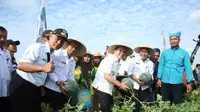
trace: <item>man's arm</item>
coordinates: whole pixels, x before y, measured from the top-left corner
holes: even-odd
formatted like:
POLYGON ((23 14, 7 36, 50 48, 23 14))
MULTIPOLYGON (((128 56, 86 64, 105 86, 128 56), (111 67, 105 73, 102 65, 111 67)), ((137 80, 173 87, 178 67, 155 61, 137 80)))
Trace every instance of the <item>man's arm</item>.
POLYGON ((186 53, 184 59, 184 65, 186 73, 187 81, 188 83, 192 82, 193 77, 191 63, 190 62, 190 58, 188 53, 186 53))
POLYGON ((166 52, 162 52, 160 59, 160 61, 158 67, 158 71, 157 78, 160 79, 161 79, 163 74, 164 65, 165 61, 164 63, 165 58, 164 53, 166 52))
POLYGON ((111 83, 119 87, 120 87, 120 84, 122 84, 118 81, 114 79, 113 78, 110 74, 106 73, 104 73, 104 78, 111 83))

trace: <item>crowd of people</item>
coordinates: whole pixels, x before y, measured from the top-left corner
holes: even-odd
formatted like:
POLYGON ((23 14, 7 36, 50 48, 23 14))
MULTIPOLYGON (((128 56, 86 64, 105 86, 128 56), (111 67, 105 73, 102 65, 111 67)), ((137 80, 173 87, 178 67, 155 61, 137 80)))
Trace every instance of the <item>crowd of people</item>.
MULTIPOLYGON (((157 94, 161 94, 163 101, 169 101, 172 103, 177 104, 182 103, 183 94, 186 92, 191 92, 194 87, 197 88, 200 83, 200 64, 197 64, 193 70, 192 66, 191 59, 187 51, 186 51, 179 46, 181 36, 181 32, 173 33, 169 35, 169 41, 171 47, 161 52, 159 48, 153 48, 147 44, 143 44, 133 49, 124 44, 115 44, 107 46, 104 56, 98 52, 90 53, 83 43, 76 38, 69 38, 66 30, 61 28, 53 30, 47 30, 42 33, 41 42, 32 44, 25 50, 19 62, 17 63, 14 55, 17 51, 17 46, 20 45, 20 41, 14 41, 7 38, 8 31, 2 26, 0 26, 0 108, 0 112, 41 112, 41 102, 49 103, 53 110, 56 111, 62 109, 65 103, 69 103, 75 106, 78 102, 78 92, 71 96, 65 86, 68 80, 72 80, 77 83, 77 90, 89 89, 92 105, 92 111, 110 112, 113 104, 113 88, 117 88, 122 96, 131 95, 130 93, 134 93, 137 99, 141 101, 155 102, 157 98, 157 94), (122 82, 117 78, 122 76, 131 79, 133 91, 130 91, 131 88, 126 84, 129 82, 122 82), (149 73, 151 76, 151 82, 146 83, 139 77, 143 73, 149 73), (134 57, 133 52, 137 53, 138 55, 134 57), (186 80, 184 77, 184 72, 186 75, 186 80), (185 80, 186 84, 183 84, 185 80)), ((139 112, 141 106, 134 98, 132 102, 136 102, 136 108, 132 111, 139 112)))

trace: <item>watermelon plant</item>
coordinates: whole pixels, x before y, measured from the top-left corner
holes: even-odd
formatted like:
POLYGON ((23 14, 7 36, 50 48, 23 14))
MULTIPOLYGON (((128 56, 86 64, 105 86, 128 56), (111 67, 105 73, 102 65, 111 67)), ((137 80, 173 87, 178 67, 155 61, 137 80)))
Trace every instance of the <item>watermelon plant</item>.
MULTIPOLYGON (((196 89, 198 90, 195 90, 190 93, 186 93, 184 96, 184 102, 180 104, 170 104, 170 102, 164 102, 161 100, 162 98, 159 94, 157 97, 157 101, 153 104, 152 104, 148 102, 141 102, 134 96, 134 94, 133 93, 131 97, 127 97, 125 98, 120 95, 121 94, 116 94, 121 96, 114 97, 114 104, 112 108, 112 112, 130 112, 135 108, 135 104, 136 103, 132 102, 132 98, 134 98, 140 102, 141 104, 142 105, 141 112, 200 112, 200 89, 196 89), (121 99, 126 99, 122 101, 121 99)), ((75 106, 72 106, 68 103, 66 103, 64 108, 58 111, 59 112, 71 112, 72 110, 77 112, 81 112, 82 107, 83 109, 84 104, 79 104, 75 106)), ((48 104, 41 103, 42 112, 53 112, 53 111, 48 104)), ((91 110, 87 110, 86 112, 92 112, 91 110)))

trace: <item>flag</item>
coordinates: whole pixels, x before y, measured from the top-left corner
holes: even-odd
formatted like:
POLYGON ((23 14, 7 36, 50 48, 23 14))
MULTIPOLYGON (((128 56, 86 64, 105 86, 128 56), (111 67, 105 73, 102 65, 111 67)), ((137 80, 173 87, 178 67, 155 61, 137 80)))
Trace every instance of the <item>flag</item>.
POLYGON ((167 49, 166 48, 166 41, 164 35, 164 25, 162 23, 162 30, 161 37, 163 46, 163 50, 167 49))
POLYGON ((46 0, 42 0, 41 8, 40 9, 40 13, 38 17, 38 21, 36 30, 35 34, 34 43, 41 42, 42 42, 41 38, 42 34, 42 32, 46 30, 47 28, 46 13, 46 0))

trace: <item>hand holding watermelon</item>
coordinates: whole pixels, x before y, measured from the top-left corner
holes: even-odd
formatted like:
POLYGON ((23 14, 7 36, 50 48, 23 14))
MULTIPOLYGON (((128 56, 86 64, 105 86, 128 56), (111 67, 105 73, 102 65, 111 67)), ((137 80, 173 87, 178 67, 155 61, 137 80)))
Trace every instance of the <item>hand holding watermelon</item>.
POLYGON ((140 82, 145 82, 144 83, 144 85, 147 85, 152 82, 152 75, 150 73, 146 72, 144 73, 142 73, 139 78, 140 81, 139 82, 139 83, 143 84, 143 83, 140 82))
POLYGON ((125 91, 129 90, 130 89, 126 84, 129 82, 121 82, 119 86, 120 88, 121 89, 125 91))
POLYGON ((142 86, 146 85, 145 84, 142 80, 141 78, 138 78, 137 82, 142 86))
POLYGON ((62 81, 59 81, 55 83, 60 87, 61 92, 65 95, 67 95, 68 90, 65 88, 65 85, 67 85, 67 82, 62 81))
POLYGON ((128 86, 129 90, 133 90, 134 85, 133 84, 132 79, 128 78, 124 78, 120 81, 123 83, 125 83, 126 86, 128 86))

